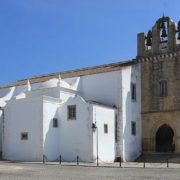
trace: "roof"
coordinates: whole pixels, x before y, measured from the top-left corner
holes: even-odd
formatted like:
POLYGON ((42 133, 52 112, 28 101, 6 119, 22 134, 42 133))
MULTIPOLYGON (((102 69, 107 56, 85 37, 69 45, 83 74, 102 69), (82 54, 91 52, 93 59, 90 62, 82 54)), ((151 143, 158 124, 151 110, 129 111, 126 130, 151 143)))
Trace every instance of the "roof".
POLYGON ((52 78, 59 78, 59 75, 61 75, 61 78, 64 79, 64 78, 77 77, 87 75, 96 74, 106 72, 116 71, 122 69, 122 67, 127 66, 129 66, 136 63, 135 62, 134 60, 130 60, 128 61, 118 62, 116 63, 106 64, 98 66, 84 68, 73 70, 61 72, 54 73, 31 77, 8 84, 4 86, 0 86, 0 90, 1 89, 7 88, 15 86, 19 86, 27 84, 27 80, 29 80, 31 84, 37 83, 44 82, 52 78))
POLYGON ((117 109, 118 108, 114 105, 115 106, 112 106, 102 103, 96 101, 90 100, 85 100, 87 103, 100 106, 113 109, 117 109))

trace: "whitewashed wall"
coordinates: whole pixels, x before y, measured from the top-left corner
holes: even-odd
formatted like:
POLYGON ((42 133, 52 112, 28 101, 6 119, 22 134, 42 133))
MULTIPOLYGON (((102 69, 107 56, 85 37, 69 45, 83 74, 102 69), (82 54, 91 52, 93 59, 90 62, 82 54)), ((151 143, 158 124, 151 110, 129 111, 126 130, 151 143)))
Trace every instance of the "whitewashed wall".
MULTIPOLYGON (((77 93, 85 99, 97 101, 111 106, 115 105, 117 108, 117 118, 118 126, 117 133, 118 135, 116 145, 116 154, 117 158, 121 153, 121 157, 123 157, 124 161, 133 161, 141 152, 141 120, 140 111, 141 99, 140 70, 139 65, 134 65, 125 67, 118 71, 87 75, 86 76, 63 79, 67 82, 62 82, 62 87, 57 87, 58 83, 58 79, 54 79, 44 83, 39 83, 31 85, 33 91, 27 93, 28 87, 27 85, 18 87, 9 88, 4 90, 0 90, 0 105, 2 100, 3 105, 4 100, 15 99, 16 96, 22 98, 21 94, 25 92, 27 99, 21 102, 25 101, 25 106, 17 101, 18 103, 13 104, 14 100, 5 108, 8 120, 6 122, 9 127, 5 133, 15 132, 11 126, 19 129, 17 125, 12 120, 11 114, 16 115, 12 119, 17 119, 21 117, 21 113, 17 113, 16 108, 20 112, 21 106, 23 111, 22 116, 24 118, 27 110, 28 121, 33 117, 33 121, 38 118, 43 119, 43 114, 36 114, 30 115, 27 109, 34 109, 35 105, 34 97, 38 97, 44 95, 62 99, 61 103, 67 102, 55 113, 57 107, 51 102, 45 103, 44 106, 44 131, 46 135, 48 134, 50 140, 58 134, 58 131, 50 130, 52 117, 56 114, 60 120, 59 127, 59 149, 55 148, 56 150, 50 150, 51 142, 53 147, 57 147, 53 141, 49 142, 44 135, 44 140, 49 144, 44 144, 46 148, 45 149, 50 159, 54 158, 53 154, 61 153, 68 160, 72 160, 72 157, 79 155, 86 160, 92 160, 92 134, 91 130, 92 120, 92 108, 83 99, 78 96, 73 98, 77 93), (77 103, 78 111, 78 118, 76 122, 70 121, 67 120, 67 104, 77 103), (137 101, 132 103, 131 99, 131 81, 137 84, 137 101), (137 125, 137 132, 136 136, 131 136, 131 121, 136 121, 137 125), (70 148, 74 153, 69 157, 70 148), (81 137, 81 130, 85 137, 81 137), (81 149, 85 149, 81 153, 81 149)), ((6 137, 7 142, 12 141, 6 137)), ((21 120, 16 120, 20 123, 21 123, 21 120)), ((42 113, 43 110, 38 111, 42 113)))
POLYGON ((115 118, 116 110, 111 108, 108 108, 96 105, 93 105, 93 122, 96 123, 96 124, 98 128, 98 137, 97 134, 97 129, 93 134, 93 156, 95 160, 97 156, 97 137, 98 139, 98 148, 99 148, 98 152, 99 158, 99 162, 103 161, 104 162, 114 162, 115 158, 115 118), (107 124, 108 126, 108 132, 106 135, 104 132, 104 124, 107 124))
MULTIPOLYGON (((76 87, 78 94, 87 100, 92 100, 109 105, 114 106, 114 104, 117 108, 117 133, 116 152, 116 156, 119 157, 122 151, 121 143, 120 141, 122 134, 122 83, 122 75, 121 70, 118 71, 101 73, 83 76, 78 79, 79 84, 77 85, 76 83, 76 87)), ((75 78, 68 78, 63 80, 67 81, 69 83, 74 82, 75 78)), ((128 78, 127 81, 129 80, 128 78)))
POLYGON ((26 96, 29 98, 39 96, 47 96, 55 98, 60 98, 62 102, 66 102, 67 101, 69 97, 74 97, 75 94, 77 94, 77 92, 73 90, 64 88, 62 87, 51 87, 53 88, 37 89, 32 91, 26 92, 26 96))
POLYGON ((8 104, 5 108, 5 117, 4 130, 3 153, 3 158, 6 159, 11 160, 34 161, 41 161, 42 159, 42 112, 42 102, 41 98, 30 98, 32 99, 13 100, 10 102, 8 104), (24 132, 28 132, 28 140, 21 140, 21 133, 24 132))
POLYGON ((63 89, 61 89, 60 94, 60 98, 62 102, 63 103, 67 101, 70 97, 73 97, 78 93, 76 92, 67 91, 66 89, 66 91, 63 89))
POLYGON ((123 113, 122 111, 123 125, 123 129, 121 137, 122 137, 121 141, 122 145, 121 147, 123 160, 126 161, 134 161, 141 153, 141 96, 140 75, 140 69, 139 65, 134 65, 127 67, 123 68, 122 73, 122 107, 123 113), (135 83, 136 85, 136 93, 137 91, 136 97, 136 101, 131 100, 131 82, 135 83), (135 120, 137 129, 136 130, 136 136, 132 135, 131 132, 131 122, 135 120))
POLYGON ((59 120, 59 119, 58 115, 57 110, 60 105, 58 99, 56 99, 48 97, 43 97, 43 150, 44 154, 48 159, 49 160, 53 161, 57 159, 59 156, 59 124, 58 125, 57 129, 53 127, 53 118, 57 118, 59 120))
POLYGON ((108 105, 114 105, 118 106, 121 104, 120 101, 120 97, 121 88, 120 90, 121 84, 121 71, 116 71, 114 72, 109 72, 97 74, 88 75, 84 76, 81 77, 80 83, 78 91, 83 98, 86 99, 97 101, 108 105))
POLYGON ((94 159, 91 158, 93 157, 92 152, 93 152, 92 139, 92 132, 91 128, 92 124, 92 111, 89 106, 81 97, 77 96, 75 97, 70 99, 60 107, 59 112, 59 121, 60 119, 59 126, 59 144, 60 142, 59 148, 59 152, 62 156, 64 160, 69 161, 73 161, 78 155, 80 158, 80 160, 90 162, 94 159), (76 116, 76 120, 69 120, 67 116, 67 106, 69 105, 76 105, 77 112, 76 116))

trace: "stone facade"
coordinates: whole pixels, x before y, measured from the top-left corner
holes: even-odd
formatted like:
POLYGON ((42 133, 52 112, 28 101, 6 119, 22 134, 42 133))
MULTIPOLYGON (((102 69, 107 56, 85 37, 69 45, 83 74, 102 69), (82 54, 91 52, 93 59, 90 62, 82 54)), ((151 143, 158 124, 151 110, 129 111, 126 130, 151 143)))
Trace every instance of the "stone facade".
POLYGON ((178 28, 176 27, 175 23, 171 21, 169 17, 163 17, 157 21, 155 25, 152 29, 152 44, 148 47, 146 43, 147 37, 142 33, 138 35, 139 44, 138 49, 138 55, 137 59, 140 64, 141 62, 141 74, 142 110, 142 146, 143 152, 153 152, 157 151, 157 133, 159 128, 164 124, 169 126, 172 130, 174 135, 171 143, 174 147, 171 151, 180 152, 180 95, 179 97, 180 89, 180 62, 179 41, 176 34, 178 28), (166 82, 166 90, 165 90, 167 94, 163 95, 161 93, 161 84, 162 80, 166 82), (167 23, 167 27, 165 29, 168 37, 162 37, 162 29, 161 27, 163 23, 167 23), (162 39, 165 38, 165 40, 162 39))

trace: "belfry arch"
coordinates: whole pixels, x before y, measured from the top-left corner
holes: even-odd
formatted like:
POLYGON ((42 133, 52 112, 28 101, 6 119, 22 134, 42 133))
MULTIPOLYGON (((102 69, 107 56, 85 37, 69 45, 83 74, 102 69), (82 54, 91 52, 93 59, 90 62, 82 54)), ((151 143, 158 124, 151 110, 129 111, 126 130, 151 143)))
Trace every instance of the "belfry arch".
POLYGON ((160 126, 156 133, 155 140, 155 151, 158 152, 174 152, 175 150, 174 136, 174 132, 172 128, 168 125, 166 124, 164 124, 160 126))

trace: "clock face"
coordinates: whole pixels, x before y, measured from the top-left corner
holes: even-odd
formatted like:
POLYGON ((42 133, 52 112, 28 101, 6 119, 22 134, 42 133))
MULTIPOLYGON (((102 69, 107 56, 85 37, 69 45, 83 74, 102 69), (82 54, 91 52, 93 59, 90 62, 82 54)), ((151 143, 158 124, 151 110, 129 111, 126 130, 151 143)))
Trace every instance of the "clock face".
POLYGON ((163 41, 165 42, 161 42, 159 46, 159 50, 162 52, 167 52, 168 46, 167 41, 163 41))

